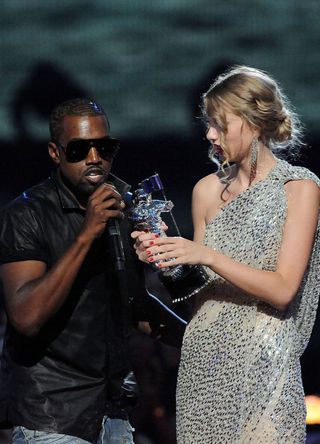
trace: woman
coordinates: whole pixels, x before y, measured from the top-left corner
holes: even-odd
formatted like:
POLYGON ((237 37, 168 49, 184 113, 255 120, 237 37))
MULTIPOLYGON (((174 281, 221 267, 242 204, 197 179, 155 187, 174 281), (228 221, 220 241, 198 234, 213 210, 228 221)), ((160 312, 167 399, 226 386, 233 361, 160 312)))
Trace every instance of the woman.
POLYGON ((211 154, 220 165, 218 172, 205 177, 196 184, 193 193, 192 209, 194 226, 194 241, 176 237, 153 238, 151 234, 134 232, 136 252, 141 260, 152 262, 164 261, 159 267, 181 264, 198 264, 205 266, 212 280, 208 287, 197 295, 195 313, 185 332, 177 388, 177 438, 179 444, 244 443, 302 443, 305 439, 305 407, 299 359, 308 342, 314 321, 320 288, 319 274, 320 250, 318 227, 319 193, 319 179, 305 168, 292 166, 279 158, 276 153, 299 149, 300 141, 299 123, 275 81, 262 71, 246 67, 237 67, 218 78, 203 96, 203 112, 208 125, 207 138, 211 145, 211 154))

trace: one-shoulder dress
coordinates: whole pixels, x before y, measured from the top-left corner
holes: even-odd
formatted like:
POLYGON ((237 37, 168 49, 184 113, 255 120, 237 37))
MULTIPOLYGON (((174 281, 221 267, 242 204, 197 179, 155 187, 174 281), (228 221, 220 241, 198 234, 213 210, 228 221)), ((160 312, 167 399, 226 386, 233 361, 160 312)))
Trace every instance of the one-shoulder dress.
MULTIPOLYGON (((307 344, 314 324, 320 289, 320 246, 318 225, 312 253, 304 277, 297 294, 287 311, 281 312, 240 290, 209 270, 212 280, 209 286, 198 295, 198 309, 187 327, 183 341, 177 388, 177 444, 258 444, 305 443, 305 406, 299 359, 307 344)), ((207 224, 204 244, 209 246, 240 262, 260 270, 275 271, 279 254, 287 211, 287 199, 284 185, 289 181, 308 179, 320 184, 319 179, 306 168, 293 166, 283 160, 277 159, 276 164, 265 179, 254 184, 231 201, 207 224)))

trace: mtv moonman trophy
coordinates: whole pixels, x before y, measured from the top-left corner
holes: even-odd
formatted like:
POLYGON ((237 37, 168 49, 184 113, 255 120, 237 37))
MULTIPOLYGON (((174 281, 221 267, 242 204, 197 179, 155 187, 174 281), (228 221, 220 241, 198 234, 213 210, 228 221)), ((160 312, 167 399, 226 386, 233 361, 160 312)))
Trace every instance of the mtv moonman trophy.
MULTIPOLYGON (((163 222, 160 214, 164 212, 169 212, 178 234, 180 235, 178 228, 172 213, 173 204, 172 201, 166 199, 163 186, 158 174, 156 174, 140 182, 138 189, 133 193, 132 204, 129 214, 129 218, 133 221, 135 229, 139 231, 147 230, 153 233, 157 233, 163 238, 166 234, 163 229, 163 222), (152 192, 161 191, 164 199, 162 200, 152 198, 152 192)), ((194 265, 179 265, 159 268, 155 265, 161 261, 156 261, 151 265, 157 271, 162 282, 170 293, 174 296, 172 303, 181 302, 191 297, 208 285, 211 280, 209 276, 205 271, 203 267, 194 265)))

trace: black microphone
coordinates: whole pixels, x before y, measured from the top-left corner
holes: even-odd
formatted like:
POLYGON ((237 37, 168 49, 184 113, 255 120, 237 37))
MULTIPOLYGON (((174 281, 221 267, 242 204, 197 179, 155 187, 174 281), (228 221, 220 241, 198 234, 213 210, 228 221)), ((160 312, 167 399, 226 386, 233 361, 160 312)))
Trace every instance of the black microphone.
POLYGON ((121 235, 119 221, 117 218, 110 218, 107 223, 108 241, 111 255, 116 271, 123 271, 125 267, 125 257, 123 245, 121 235))

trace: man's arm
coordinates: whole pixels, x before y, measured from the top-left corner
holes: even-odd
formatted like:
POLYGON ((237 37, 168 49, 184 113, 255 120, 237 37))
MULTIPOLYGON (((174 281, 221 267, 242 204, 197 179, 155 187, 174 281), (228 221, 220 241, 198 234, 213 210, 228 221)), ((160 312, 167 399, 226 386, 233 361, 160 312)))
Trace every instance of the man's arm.
POLYGON ((10 322, 16 330, 28 336, 36 335, 47 320, 55 314, 63 304, 68 296, 73 283, 86 256, 94 240, 102 234, 110 217, 121 217, 123 206, 120 195, 110 185, 102 184, 89 198, 84 221, 82 229, 72 244, 52 268, 48 271, 44 262, 30 260, 3 264, 0 268, 0 276, 3 283, 7 312, 10 322))

